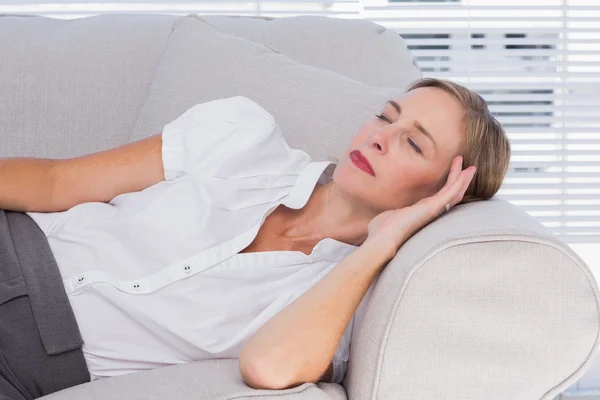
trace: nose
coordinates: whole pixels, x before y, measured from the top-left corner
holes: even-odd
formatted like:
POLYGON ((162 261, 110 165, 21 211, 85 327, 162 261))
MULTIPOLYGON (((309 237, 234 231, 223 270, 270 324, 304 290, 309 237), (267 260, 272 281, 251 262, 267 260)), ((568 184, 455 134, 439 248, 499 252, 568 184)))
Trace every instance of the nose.
POLYGON ((369 141, 369 147, 376 152, 381 154, 385 154, 388 150, 390 141, 393 140, 394 134, 393 130, 379 129, 373 129, 370 134, 368 139, 369 141))

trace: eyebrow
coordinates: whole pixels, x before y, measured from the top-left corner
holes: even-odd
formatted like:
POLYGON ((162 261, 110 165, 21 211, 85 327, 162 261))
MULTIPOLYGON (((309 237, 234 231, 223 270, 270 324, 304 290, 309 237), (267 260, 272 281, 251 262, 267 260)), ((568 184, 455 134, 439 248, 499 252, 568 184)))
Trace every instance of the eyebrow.
MULTIPOLYGON (((414 124, 415 128, 431 140, 434 145, 434 146, 436 153, 438 148, 435 140, 431 134, 417 121, 414 121, 414 124)), ((385 102, 388 103, 392 105, 396 110, 400 115, 401 113, 401 108, 399 104, 393 100, 389 100, 385 102)))

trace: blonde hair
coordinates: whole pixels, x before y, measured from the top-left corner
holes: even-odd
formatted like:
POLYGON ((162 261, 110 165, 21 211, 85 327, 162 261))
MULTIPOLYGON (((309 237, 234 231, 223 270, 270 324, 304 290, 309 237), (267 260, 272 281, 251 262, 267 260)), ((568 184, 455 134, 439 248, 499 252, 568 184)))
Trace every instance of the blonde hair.
POLYGON ((461 104, 465 112, 463 116, 463 127, 466 135, 458 154, 463 156, 463 169, 472 165, 477 168, 476 172, 460 203, 464 204, 477 201, 486 200, 494 196, 500 188, 508 169, 511 156, 511 147, 510 142, 502 126, 491 113, 485 100, 479 95, 463 86, 450 81, 433 78, 424 78, 416 81, 410 85, 406 92, 423 87, 433 87, 441 89, 455 97, 461 104))

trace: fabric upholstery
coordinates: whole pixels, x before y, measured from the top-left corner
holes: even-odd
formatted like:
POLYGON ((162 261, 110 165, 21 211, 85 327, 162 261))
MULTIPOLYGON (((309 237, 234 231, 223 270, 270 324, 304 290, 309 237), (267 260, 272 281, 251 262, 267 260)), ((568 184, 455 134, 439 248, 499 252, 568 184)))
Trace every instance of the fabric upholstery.
POLYGON ((331 18, 320 16, 301 16, 293 18, 243 18, 243 24, 239 17, 218 15, 203 15, 202 19, 222 32, 259 43, 279 53, 286 55, 300 63, 336 72, 370 86, 375 86, 405 89, 406 83, 420 78, 421 74, 414 57, 410 54, 403 38, 394 31, 366 20, 331 18))
POLYGON ((555 239, 549 230, 518 208, 500 198, 460 205, 419 231, 403 245, 379 276, 362 322, 355 330, 352 340, 348 374, 344 383, 350 399, 499 399, 551 399, 578 380, 589 367, 597 353, 599 342, 599 291, 593 276, 581 258, 565 244, 555 239))
POLYGON ((251 388, 244 383, 240 374, 237 359, 217 359, 165 367, 144 372, 120 376, 88 383, 42 397, 43 400, 71 400, 88 399, 111 400, 192 400, 217 399, 221 400, 238 399, 268 400, 275 399, 298 400, 346 400, 345 391, 341 385, 332 383, 306 383, 291 389, 281 390, 259 390, 251 388))
MULTIPOLYGON (((219 98, 240 95, 250 98, 272 114, 280 127, 288 144, 293 148, 304 150, 316 160, 326 160, 339 156, 346 148, 351 138, 368 118, 381 111, 386 100, 400 97, 405 89, 372 87, 331 71, 298 63, 289 57, 245 39, 223 33, 208 24, 200 16, 190 15, 177 20, 167 48, 160 62, 146 103, 141 112, 131 140, 135 140, 160 132, 164 125, 195 104, 219 98)), ((410 62, 405 62, 405 70, 415 68, 410 62)))
POLYGON ((77 156, 109 148, 126 143, 146 96, 155 71, 157 61, 164 50, 175 16, 159 15, 103 15, 79 19, 65 20, 36 16, 17 16, 10 15, 0 17, 0 121, 2 127, 0 157, 26 156, 62 158, 77 156))

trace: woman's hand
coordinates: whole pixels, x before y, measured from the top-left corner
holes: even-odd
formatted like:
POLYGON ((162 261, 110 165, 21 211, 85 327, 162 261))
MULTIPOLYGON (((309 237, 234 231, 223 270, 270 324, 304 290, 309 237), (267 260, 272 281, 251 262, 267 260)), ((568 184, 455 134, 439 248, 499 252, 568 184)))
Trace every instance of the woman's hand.
POLYGON ((392 259, 401 245, 420 229, 445 212, 446 203, 453 206, 461 201, 475 173, 476 169, 473 165, 462 171, 462 157, 458 156, 452 162, 451 169, 444 187, 434 195, 423 199, 410 206, 399 209, 385 211, 371 220, 368 225, 368 236, 364 243, 375 242, 389 247, 392 259))

